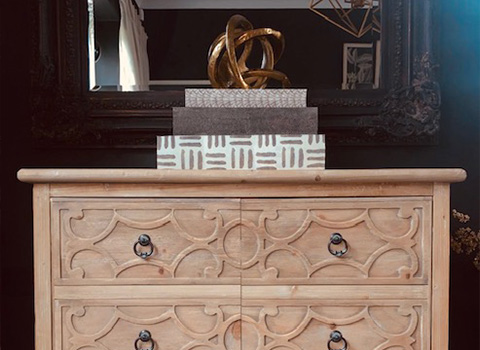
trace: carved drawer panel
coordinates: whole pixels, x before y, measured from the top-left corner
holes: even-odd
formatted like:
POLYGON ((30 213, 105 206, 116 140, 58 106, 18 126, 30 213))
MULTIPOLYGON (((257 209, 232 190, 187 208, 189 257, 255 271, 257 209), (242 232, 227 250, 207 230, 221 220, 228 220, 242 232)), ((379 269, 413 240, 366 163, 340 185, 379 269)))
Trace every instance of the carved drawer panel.
POLYGON ((105 199, 53 199, 52 206, 53 277, 55 284, 77 285, 116 284, 240 284, 240 221, 239 200, 213 200, 203 199, 189 200, 105 199))
POLYGON ((132 350, 137 340, 139 348, 149 348, 153 340, 156 350, 205 350, 209 349, 224 350, 306 350, 329 349, 340 349, 347 343, 349 350, 374 350, 385 349, 408 350, 422 350, 430 348, 428 307, 426 301, 353 301, 349 300, 281 301, 243 301, 242 306, 227 300, 203 301, 136 300, 96 301, 55 301, 55 350, 132 350), (149 331, 151 340, 138 340, 141 331, 149 331), (331 342, 335 330, 340 337, 331 342))
POLYGON ((240 307, 237 300, 194 301, 182 300, 126 300, 104 301, 87 300, 89 301, 55 301, 55 321, 54 350, 130 350, 135 349, 135 342, 140 350, 152 347, 152 342, 155 349, 164 350, 205 350, 209 349, 224 350, 236 350, 241 348, 241 324, 240 307), (141 331, 147 331, 151 337, 139 339, 141 331))
POLYGON ((386 198, 382 199, 353 198, 349 199, 335 199, 243 200, 241 217, 242 223, 242 285, 257 284, 425 284, 429 283, 431 236, 431 203, 429 198, 386 198))
POLYGON ((242 348, 250 350, 298 350, 341 349, 345 347, 349 350, 378 350, 382 349, 409 350, 421 350, 430 349, 429 320, 426 301, 390 301, 386 302, 372 301, 331 300, 311 301, 272 301, 243 301, 242 306, 242 348))

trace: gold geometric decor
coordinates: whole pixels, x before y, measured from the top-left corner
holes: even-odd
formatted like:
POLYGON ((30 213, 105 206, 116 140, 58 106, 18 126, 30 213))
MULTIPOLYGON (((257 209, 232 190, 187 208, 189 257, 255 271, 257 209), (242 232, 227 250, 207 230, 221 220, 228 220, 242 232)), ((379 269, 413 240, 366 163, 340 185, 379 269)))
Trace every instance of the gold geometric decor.
POLYGON ((285 43, 283 35, 278 31, 268 28, 254 29, 252 24, 244 17, 240 15, 234 15, 229 20, 226 28, 226 32, 217 37, 212 44, 209 50, 208 57, 208 74, 212 87, 219 88, 262 89, 266 87, 270 79, 276 80, 280 82, 283 88, 291 87, 291 84, 288 78, 284 73, 274 70, 274 66, 283 54, 285 43), (247 65, 247 61, 251 54, 253 48, 254 40, 258 40, 263 50, 263 56, 261 68, 257 69, 250 69, 247 65), (237 52, 241 52, 239 57, 237 57, 237 52))
POLYGON ((309 9, 330 23, 350 34, 357 38, 360 38, 370 31, 381 32, 381 24, 379 19, 380 11, 380 0, 311 0, 309 9), (329 2, 336 15, 329 17, 324 8, 320 9, 319 5, 325 1, 329 2), (360 20, 352 18, 355 13, 362 9, 365 13, 360 20))

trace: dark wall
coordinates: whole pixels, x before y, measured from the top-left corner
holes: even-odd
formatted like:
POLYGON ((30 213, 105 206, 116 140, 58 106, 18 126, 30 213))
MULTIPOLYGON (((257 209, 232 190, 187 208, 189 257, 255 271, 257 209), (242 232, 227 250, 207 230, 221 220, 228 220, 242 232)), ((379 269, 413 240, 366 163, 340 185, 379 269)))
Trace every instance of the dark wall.
MULTIPOLYGON (((29 110, 29 83, 31 32, 37 28, 31 28, 25 14, 27 1, 2 1, 0 28, 1 46, 0 50, 1 114, 1 239, 1 316, 2 320, 1 347, 6 350, 15 348, 33 349, 33 288, 31 186, 16 181, 16 171, 23 167, 155 167, 154 151, 37 149, 33 145, 30 131, 31 125, 29 110)), ((328 168, 413 167, 463 167, 470 173, 467 182, 452 186, 452 206, 473 216, 472 225, 479 227, 479 172, 480 150, 479 138, 480 130, 480 54, 479 50, 480 34, 480 3, 476 0, 441 0, 434 32, 440 45, 440 76, 443 89, 442 126, 439 146, 423 147, 342 147, 328 149, 328 168)), ((479 349, 479 273, 466 257, 453 255, 451 281, 451 350, 479 349)))

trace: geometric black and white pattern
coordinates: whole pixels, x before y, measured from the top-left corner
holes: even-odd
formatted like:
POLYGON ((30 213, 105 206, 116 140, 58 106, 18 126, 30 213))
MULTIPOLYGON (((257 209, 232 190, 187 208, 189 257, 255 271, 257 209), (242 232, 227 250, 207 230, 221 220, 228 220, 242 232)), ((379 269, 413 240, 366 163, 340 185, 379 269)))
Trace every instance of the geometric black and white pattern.
POLYGON ((250 135, 246 136, 226 135, 209 136, 205 135, 197 135, 193 136, 157 136, 157 169, 208 170, 283 170, 314 169, 321 170, 325 169, 325 140, 324 135, 250 135))

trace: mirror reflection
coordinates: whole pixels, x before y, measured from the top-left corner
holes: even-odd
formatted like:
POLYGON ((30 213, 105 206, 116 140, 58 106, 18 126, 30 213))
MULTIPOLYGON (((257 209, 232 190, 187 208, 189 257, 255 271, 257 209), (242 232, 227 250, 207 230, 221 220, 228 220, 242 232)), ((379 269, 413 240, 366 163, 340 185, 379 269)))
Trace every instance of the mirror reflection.
MULTIPOLYGON (((380 1, 371 0, 169 0, 83 0, 88 2, 89 15, 88 26, 89 82, 90 91, 122 91, 127 92, 210 86, 207 71, 207 57, 209 48, 215 38, 225 30, 225 25, 233 14, 243 14, 255 27, 272 28, 283 33, 286 41, 286 49, 276 68, 289 76, 293 86, 314 89, 340 89, 344 90, 375 89, 381 87, 381 32, 380 1)), ((262 48, 255 46, 248 65, 254 67, 261 66, 262 48)))

